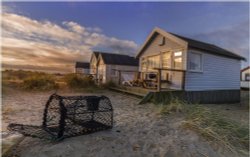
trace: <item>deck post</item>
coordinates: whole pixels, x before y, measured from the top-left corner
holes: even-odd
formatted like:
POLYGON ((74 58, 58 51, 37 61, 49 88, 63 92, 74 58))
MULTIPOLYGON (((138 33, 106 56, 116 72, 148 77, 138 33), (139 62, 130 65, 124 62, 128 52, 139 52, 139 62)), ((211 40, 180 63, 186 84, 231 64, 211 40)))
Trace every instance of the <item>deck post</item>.
POLYGON ((118 71, 119 77, 118 75, 119 79, 118 77, 119 81, 118 79, 118 85, 121 85, 121 71, 120 70, 118 71))
POLYGON ((158 69, 158 76, 157 80, 158 78, 157 83, 157 91, 161 91, 161 71, 162 70, 158 69))
POLYGON ((185 90, 185 83, 186 73, 187 72, 183 71, 182 82, 182 90, 186 91, 185 90))

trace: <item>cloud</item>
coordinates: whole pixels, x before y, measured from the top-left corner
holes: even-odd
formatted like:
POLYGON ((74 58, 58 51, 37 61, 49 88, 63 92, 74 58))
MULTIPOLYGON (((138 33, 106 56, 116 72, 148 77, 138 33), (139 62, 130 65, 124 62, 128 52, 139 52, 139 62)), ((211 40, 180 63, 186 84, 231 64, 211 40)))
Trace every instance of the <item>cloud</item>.
POLYGON ((103 34, 101 29, 97 27, 85 27, 73 21, 63 21, 59 24, 46 20, 40 21, 21 15, 9 12, 3 12, 2 17, 2 56, 3 68, 9 68, 43 70, 53 71, 58 70, 61 72, 72 72, 76 61, 89 61, 90 56, 93 49, 100 48, 100 50, 108 50, 115 53, 119 53, 133 55, 138 47, 136 43, 132 41, 118 39, 114 37, 110 37, 103 34))
POLYGON ((249 21, 244 21, 242 22, 232 26, 228 26, 222 29, 215 30, 215 31, 198 34, 192 37, 199 39, 203 41, 206 41, 210 43, 214 43, 216 45, 220 46, 244 57, 247 58, 247 62, 243 62, 243 67, 249 65, 249 21))

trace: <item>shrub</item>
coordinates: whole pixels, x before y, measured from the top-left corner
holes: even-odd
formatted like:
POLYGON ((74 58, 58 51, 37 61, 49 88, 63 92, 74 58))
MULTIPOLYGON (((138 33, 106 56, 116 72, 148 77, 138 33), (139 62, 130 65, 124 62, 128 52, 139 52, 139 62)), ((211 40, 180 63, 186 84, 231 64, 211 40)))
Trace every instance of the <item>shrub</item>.
POLYGON ((91 87, 95 87, 95 85, 94 81, 91 77, 87 76, 81 76, 74 74, 69 74, 65 76, 64 79, 68 87, 75 89, 82 89, 91 87))
POLYGON ((118 86, 112 81, 108 81, 108 82, 101 85, 102 88, 107 88, 114 87, 118 86))
POLYGON ((24 79, 23 83, 21 85, 22 88, 28 90, 50 90, 58 88, 58 86, 55 81, 53 77, 49 75, 40 75, 42 76, 36 75, 38 76, 32 76, 26 79, 24 79))
POLYGON ((30 78, 32 76, 36 76, 47 75, 49 75, 43 72, 32 71, 16 70, 4 70, 6 71, 2 71, 2 79, 5 80, 22 80, 30 78))

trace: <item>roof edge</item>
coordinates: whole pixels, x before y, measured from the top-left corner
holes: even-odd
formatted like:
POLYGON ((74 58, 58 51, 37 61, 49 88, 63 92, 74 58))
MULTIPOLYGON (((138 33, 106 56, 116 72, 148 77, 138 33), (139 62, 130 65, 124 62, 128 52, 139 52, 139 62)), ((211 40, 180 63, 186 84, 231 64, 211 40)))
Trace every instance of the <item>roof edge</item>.
POLYGON ((170 33, 169 33, 166 31, 158 27, 155 27, 150 33, 147 37, 143 44, 138 51, 135 57, 135 58, 139 58, 142 52, 147 45, 147 44, 153 36, 156 33, 160 34, 165 37, 169 37, 176 41, 177 42, 184 44, 182 45, 186 45, 188 44, 187 41, 184 40, 170 33))

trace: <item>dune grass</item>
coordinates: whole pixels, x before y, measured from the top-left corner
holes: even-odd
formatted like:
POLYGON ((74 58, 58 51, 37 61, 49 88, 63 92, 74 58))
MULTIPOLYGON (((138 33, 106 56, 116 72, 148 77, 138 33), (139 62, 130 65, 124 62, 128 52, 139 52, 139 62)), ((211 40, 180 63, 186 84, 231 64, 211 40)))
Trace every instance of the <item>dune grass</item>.
POLYGON ((240 125, 239 123, 232 120, 228 118, 224 117, 218 112, 211 111, 211 109, 204 107, 206 106, 198 105, 193 105, 188 108, 187 113, 186 120, 183 124, 184 127, 191 129, 197 132, 209 140, 212 140, 218 142, 223 145, 230 150, 234 152, 240 152, 245 154, 248 152, 249 148, 249 130, 248 126, 240 125))
POLYGON ((176 113, 185 112, 187 108, 186 105, 186 103, 185 102, 180 100, 180 99, 173 97, 172 97, 168 103, 161 104, 157 104, 158 108, 158 112, 161 114, 165 114, 176 113))
POLYGON ((157 105, 158 112, 164 115, 174 113, 183 113, 185 119, 183 123, 183 127, 193 130, 201 135, 205 138, 210 141, 214 141, 219 144, 223 145, 225 147, 230 151, 239 153, 248 154, 249 146, 249 130, 248 126, 241 125, 240 123, 232 120, 222 115, 219 111, 215 112, 210 109, 204 105, 195 104, 189 104, 177 98, 172 97, 169 102, 169 103, 157 105))
POLYGON ((55 79, 51 76, 47 74, 43 74, 45 75, 35 75, 27 78, 23 80, 22 84, 21 82, 21 87, 26 90, 32 90, 41 91, 57 89, 58 87, 58 86, 55 81, 55 79))

